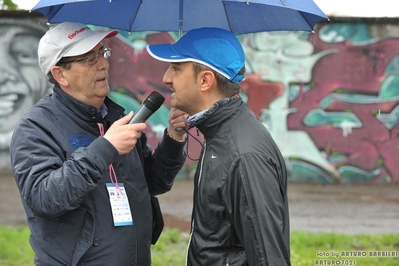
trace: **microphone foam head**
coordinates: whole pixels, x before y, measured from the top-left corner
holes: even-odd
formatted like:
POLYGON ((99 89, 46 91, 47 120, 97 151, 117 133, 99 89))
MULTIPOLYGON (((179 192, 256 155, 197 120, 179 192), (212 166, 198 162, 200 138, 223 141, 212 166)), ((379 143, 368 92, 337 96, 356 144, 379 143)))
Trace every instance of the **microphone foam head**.
POLYGON ((145 99, 144 103, 148 109, 149 109, 154 112, 160 108, 160 107, 163 103, 165 99, 163 95, 155 91, 154 91, 145 99))

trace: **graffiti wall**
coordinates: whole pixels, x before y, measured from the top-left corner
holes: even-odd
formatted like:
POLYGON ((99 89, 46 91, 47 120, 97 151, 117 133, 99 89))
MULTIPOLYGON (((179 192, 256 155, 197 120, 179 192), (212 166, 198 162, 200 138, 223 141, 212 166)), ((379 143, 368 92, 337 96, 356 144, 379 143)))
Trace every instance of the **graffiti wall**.
POLYGON ((8 13, 1 13, 0 20, 0 123, 0 172, 10 171, 9 146, 14 127, 22 113, 40 99, 50 88, 47 78, 41 71, 38 64, 37 53, 38 44, 41 37, 47 29, 46 22, 38 18, 25 15, 17 16, 13 12, 11 17, 8 13))
MULTIPOLYGON (((399 91, 399 23, 395 20, 339 18, 331 18, 330 22, 317 25, 314 32, 267 32, 237 36, 244 47, 246 55, 247 78, 242 83, 242 97, 275 139, 285 158, 292 182, 343 183, 388 183, 399 182, 399 165, 397 161, 399 149, 398 133, 399 111, 398 103, 399 91)), ((0 66, 1 127, 0 134, 2 169, 7 169, 9 162, 7 152, 13 126, 19 115, 50 89, 37 65, 36 56, 37 43, 44 30, 39 18, 28 17, 23 19, 0 18, 1 46, 0 60, 4 61, 0 66), (26 19, 32 23, 22 23, 26 19)), ((162 81, 162 76, 168 65, 149 56, 145 48, 148 43, 175 42, 178 38, 177 33, 165 32, 120 32, 117 37, 103 43, 113 49, 110 61, 110 83, 112 90, 109 96, 130 111, 136 111, 143 99, 155 89, 166 97, 164 105, 148 120, 147 134, 151 145, 155 147, 166 125, 170 104, 170 89, 162 81)), ((201 146, 194 138, 190 137, 187 149, 189 156, 180 177, 191 177, 196 166, 201 146)), ((200 133, 192 128, 191 134, 200 141, 204 141, 200 133)), ((94 30, 101 31, 106 29, 92 26, 94 30)))

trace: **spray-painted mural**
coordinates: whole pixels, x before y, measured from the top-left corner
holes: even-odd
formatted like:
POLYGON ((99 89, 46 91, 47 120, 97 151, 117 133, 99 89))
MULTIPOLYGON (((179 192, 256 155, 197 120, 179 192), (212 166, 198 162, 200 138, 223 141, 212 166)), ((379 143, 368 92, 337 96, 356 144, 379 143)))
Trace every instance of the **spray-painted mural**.
MULTIPOLYGON (((242 84, 242 95, 252 109, 272 134, 286 159, 291 181, 329 183, 337 182, 350 183, 380 183, 399 182, 399 167, 395 163, 398 146, 397 136, 399 116, 399 107, 395 108, 399 91, 399 42, 398 37, 399 27, 392 24, 348 22, 330 23, 318 26, 314 33, 300 32, 273 32, 250 34, 239 36, 246 53, 247 63, 247 78, 242 84)), ((130 94, 138 103, 154 89, 168 96, 170 91, 161 81, 167 64, 158 62, 150 57, 144 49, 147 43, 175 42, 179 36, 173 33, 146 32, 148 33, 124 33, 109 43, 114 52, 111 61, 111 84, 116 90, 130 94)), ((200 146, 191 141, 188 152, 194 157, 198 156, 200 146)), ((167 120, 162 119, 152 125, 157 126, 167 120)), ((187 166, 195 165, 195 161, 188 160, 187 166)), ((166 96, 165 106, 169 108, 169 100, 166 96)))
POLYGON ((47 78, 41 71, 38 64, 37 53, 38 44, 41 37, 47 29, 45 22, 30 18, 20 18, 0 17, 0 117, 0 171, 10 171, 9 146, 12 133, 16 123, 22 114, 48 91, 49 85, 47 78))
MULTIPOLYGON (((285 157, 290 174, 290 181, 328 183, 382 183, 399 182, 399 164, 395 163, 399 149, 398 135, 399 109, 398 105, 399 89, 399 26, 394 22, 341 20, 335 22, 333 18, 329 23, 317 25, 314 33, 302 32, 267 32, 238 36, 245 50, 247 62, 247 78, 242 84, 242 96, 260 120, 270 131, 285 157)), ((136 111, 139 105, 148 94, 155 90, 166 96, 165 104, 150 118, 147 133, 151 145, 155 146, 166 124, 170 105, 170 90, 162 81, 162 76, 168 65, 150 57, 144 47, 149 43, 175 42, 178 38, 177 33, 157 32, 147 32, 133 33, 121 32, 117 37, 106 41, 105 45, 113 48, 110 60, 110 83, 112 90, 110 97, 129 110, 136 111)), ((5 47, 15 47, 10 44, 18 25, 2 23, 1 27, 8 27, 0 39, 9 46, 2 45, 1 60, 6 57, 4 68, 0 74, 1 110, 2 123, 0 136, 2 151, 6 150, 9 140, 3 133, 13 126, 9 121, 15 121, 20 114, 10 109, 21 105, 13 98, 21 96, 23 91, 30 91, 28 106, 48 89, 39 73, 23 78, 24 70, 8 58, 5 47), (27 85, 21 85, 20 92, 10 93, 15 87, 13 81, 18 75, 27 85)), ((192 159, 198 158, 201 146, 190 137, 187 151, 192 159)), ((186 165, 180 176, 190 177, 196 166, 196 160, 187 159, 186 165)), ((32 50, 37 49, 37 36, 28 45, 32 50)), ((192 128, 192 134, 202 141, 202 135, 192 128)), ((105 29, 93 26, 94 30, 100 31, 105 29)))
MULTIPOLYGON (((302 152, 308 155, 309 151, 317 149, 320 151, 317 162, 310 160, 308 156, 293 155, 298 159, 299 163, 291 167, 301 168, 300 172, 310 173, 312 168, 330 170, 326 165, 333 167, 336 171, 330 171, 336 179, 342 182, 352 183, 365 182, 399 182, 399 166, 396 162, 398 156, 399 144, 397 136, 399 127, 397 107, 399 92, 399 71, 398 64, 399 45, 398 34, 399 27, 395 25, 355 23, 334 23, 319 28, 315 34, 309 35, 308 42, 314 45, 314 52, 301 62, 311 63, 310 58, 320 57, 314 65, 307 64, 297 69, 297 73, 301 73, 299 77, 304 73, 311 71, 311 79, 295 78, 294 72, 285 86, 289 91, 289 115, 287 120, 288 132, 306 132, 314 144, 308 146, 302 152)), ((296 139, 297 144, 305 139, 296 139)), ((285 142, 280 142, 283 147, 285 142)))

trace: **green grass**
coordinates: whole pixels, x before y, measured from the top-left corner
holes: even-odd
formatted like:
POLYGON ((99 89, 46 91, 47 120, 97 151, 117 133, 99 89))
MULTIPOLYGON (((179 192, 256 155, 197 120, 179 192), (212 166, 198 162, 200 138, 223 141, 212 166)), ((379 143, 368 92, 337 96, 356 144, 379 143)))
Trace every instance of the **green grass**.
POLYGON ((30 232, 28 227, 10 227, 0 226, 0 265, 5 266, 14 266, 33 265, 33 260, 34 254, 30 246, 29 242, 29 238, 30 232))
MULTIPOLYGON (((367 235, 346 235, 330 233, 315 234, 302 232, 292 232, 291 237, 291 258, 293 266, 330 265, 339 265, 337 264, 332 264, 330 260, 336 260, 333 254, 338 254, 338 260, 342 260, 340 265, 379 266, 393 266, 399 265, 399 234, 367 235), (391 257, 371 257, 369 251, 394 251, 397 256, 391 257), (323 264, 316 264, 322 260, 323 264), (328 259, 331 264, 326 264, 328 259), (362 256, 355 256, 354 253, 362 256)), ((33 252, 28 243, 29 231, 27 227, 12 227, 0 226, 0 265, 5 266, 18 266, 33 265, 33 252)), ((175 266, 184 265, 185 261, 185 255, 189 236, 188 232, 183 232, 176 229, 170 229, 166 228, 155 246, 152 246, 152 250, 153 266, 175 266)))
POLYGON ((152 246, 152 266, 176 266, 185 265, 187 245, 189 238, 189 232, 181 231, 177 229, 165 229, 156 244, 152 246))
POLYGON ((399 265, 399 234, 393 234, 369 235, 362 234, 358 235, 346 235, 330 233, 315 234, 300 232, 293 232, 291 235, 291 255, 292 265, 298 266, 307 265, 335 265, 333 264, 315 264, 321 260, 332 260, 336 259, 335 254, 342 265, 381 266, 395 266, 399 265), (369 251, 395 251, 396 257, 371 257, 369 251))

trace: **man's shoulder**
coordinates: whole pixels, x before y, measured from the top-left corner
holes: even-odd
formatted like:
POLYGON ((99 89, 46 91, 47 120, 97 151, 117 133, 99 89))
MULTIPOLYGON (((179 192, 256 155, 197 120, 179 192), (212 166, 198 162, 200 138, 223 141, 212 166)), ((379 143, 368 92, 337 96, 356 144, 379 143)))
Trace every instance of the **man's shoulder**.
POLYGON ((51 95, 47 95, 43 97, 37 102, 32 106, 26 110, 22 116, 20 117, 20 121, 27 121, 32 120, 38 122, 48 120, 48 116, 53 116, 57 113, 56 109, 57 109, 55 104, 51 101, 50 96, 51 95))

